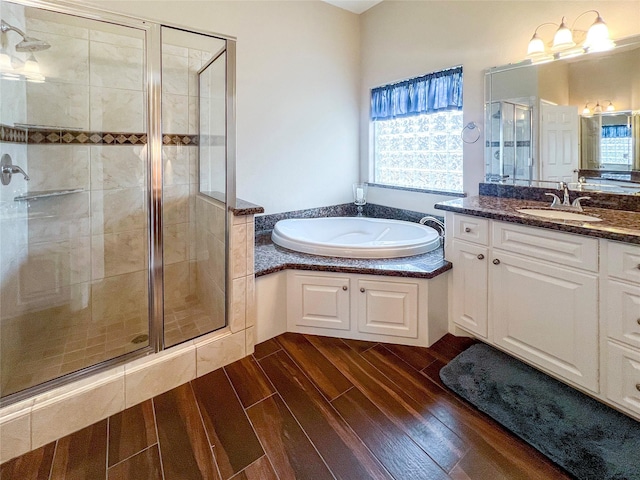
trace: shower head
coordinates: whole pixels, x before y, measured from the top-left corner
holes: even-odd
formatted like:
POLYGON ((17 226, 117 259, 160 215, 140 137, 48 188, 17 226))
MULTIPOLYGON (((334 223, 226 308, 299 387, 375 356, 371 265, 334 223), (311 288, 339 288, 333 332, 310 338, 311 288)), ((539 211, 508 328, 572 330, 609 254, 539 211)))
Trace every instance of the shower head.
POLYGON ((14 47, 17 52, 33 52, 45 50, 51 47, 51 45, 45 41, 32 37, 27 36, 24 32, 2 20, 0 23, 0 31, 3 33, 10 31, 14 31, 23 37, 23 40, 14 47))
POLYGON ((32 37, 25 36, 23 40, 14 47, 17 52, 35 52, 45 50, 51 47, 51 45, 45 41, 32 37))

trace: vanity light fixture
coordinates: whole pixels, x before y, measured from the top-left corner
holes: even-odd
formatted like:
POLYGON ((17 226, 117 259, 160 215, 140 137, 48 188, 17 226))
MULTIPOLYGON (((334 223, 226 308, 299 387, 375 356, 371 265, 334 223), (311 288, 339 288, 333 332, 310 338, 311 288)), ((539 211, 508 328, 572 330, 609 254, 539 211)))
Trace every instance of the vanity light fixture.
MULTIPOLYGON (((582 115, 587 116, 594 114, 599 114, 603 112, 602 106, 598 99, 592 111, 589 106, 594 102, 587 102, 584 107, 582 111, 582 115)), ((610 99, 602 103, 609 102, 606 108, 606 112, 615 112, 615 107, 610 99)))
POLYGON ((597 52, 609 50, 613 48, 616 44, 610 39, 608 28, 597 10, 589 10, 578 15, 571 28, 568 27, 563 16, 559 26, 554 23, 548 22, 541 24, 535 29, 534 34, 529 43, 527 51, 527 57, 534 60, 549 55, 544 42, 537 33, 539 28, 546 25, 553 25, 558 26, 553 39, 550 50, 555 58, 563 57, 590 52, 597 52), (590 13, 595 13, 597 17, 586 33, 585 38, 585 32, 574 28, 578 20, 584 15, 590 13), (576 38, 573 37, 584 38, 584 42, 576 50, 576 38))

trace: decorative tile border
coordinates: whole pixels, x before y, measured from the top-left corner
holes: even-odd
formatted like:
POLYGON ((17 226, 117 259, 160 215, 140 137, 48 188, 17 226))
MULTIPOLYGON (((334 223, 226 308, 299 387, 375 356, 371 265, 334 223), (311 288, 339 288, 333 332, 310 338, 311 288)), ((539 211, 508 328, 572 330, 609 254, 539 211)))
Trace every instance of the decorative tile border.
MULTIPOLYGON (((146 133, 115 132, 108 132, 86 131, 56 128, 36 128, 14 127, 0 124, 0 142, 36 144, 36 145, 53 144, 115 145, 145 145, 148 141, 146 133)), ((162 139, 163 145, 169 146, 173 145, 194 146, 199 145, 199 136, 183 134, 163 134, 162 139)), ((224 136, 210 136, 206 139, 210 145, 224 145, 224 136)))

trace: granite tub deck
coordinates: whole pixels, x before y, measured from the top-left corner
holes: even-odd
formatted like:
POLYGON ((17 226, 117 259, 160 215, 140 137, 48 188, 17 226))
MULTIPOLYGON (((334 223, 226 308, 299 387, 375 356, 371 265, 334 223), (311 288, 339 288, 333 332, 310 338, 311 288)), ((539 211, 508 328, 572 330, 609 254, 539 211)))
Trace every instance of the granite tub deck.
POLYGON ((444 259, 443 248, 441 247, 425 254, 406 257, 386 259, 357 259, 329 257, 300 253, 283 248, 274 244, 271 240, 270 232, 262 232, 256 236, 255 251, 255 276, 258 277, 287 269, 378 275, 419 278, 433 278, 451 269, 453 265, 444 259))
POLYGON ((640 212, 589 207, 584 207, 584 213, 598 217, 603 221, 593 223, 580 221, 561 220, 536 217, 518 212, 517 209, 526 208, 548 208, 551 202, 544 202, 520 199, 489 196, 475 196, 441 202, 435 205, 436 209, 475 216, 493 219, 501 221, 539 227, 565 232, 636 244, 640 244, 640 212))

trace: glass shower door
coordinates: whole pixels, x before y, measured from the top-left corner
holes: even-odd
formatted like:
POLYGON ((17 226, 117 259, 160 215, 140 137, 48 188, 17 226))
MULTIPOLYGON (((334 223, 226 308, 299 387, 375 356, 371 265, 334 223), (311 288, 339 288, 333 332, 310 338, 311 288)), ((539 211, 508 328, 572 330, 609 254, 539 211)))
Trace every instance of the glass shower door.
POLYGON ((3 1, 0 61, 0 147, 5 173, 0 190, 0 303, 0 394, 4 398, 57 378, 149 346, 148 258, 149 254, 147 199, 147 98, 144 30, 42 10, 3 1))
POLYGON ((224 132, 226 115, 225 104, 226 55, 224 51, 227 41, 213 37, 162 26, 162 119, 164 180, 163 201, 164 317, 164 346, 169 347, 223 327, 226 323, 226 202, 225 195, 226 173, 224 132), (214 149, 218 161, 211 170, 202 165, 214 149), (205 175, 210 181, 205 192, 199 184, 205 175))

